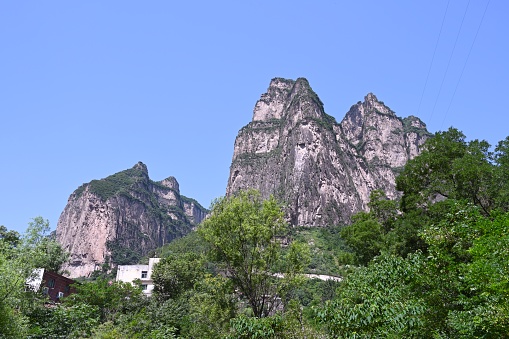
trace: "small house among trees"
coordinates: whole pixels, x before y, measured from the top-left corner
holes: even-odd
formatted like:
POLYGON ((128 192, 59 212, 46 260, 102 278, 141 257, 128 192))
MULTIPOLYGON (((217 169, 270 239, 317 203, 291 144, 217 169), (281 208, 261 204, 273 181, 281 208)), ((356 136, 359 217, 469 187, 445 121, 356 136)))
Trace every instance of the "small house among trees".
POLYGON ((28 280, 26 284, 33 291, 40 292, 49 297, 53 301, 57 302, 75 292, 75 288, 71 286, 76 282, 72 279, 68 278, 56 273, 43 268, 35 269, 32 276, 28 280))
POLYGON ((139 280, 143 293, 148 296, 151 296, 154 288, 154 284, 152 280, 152 275, 153 269, 155 264, 159 262, 160 258, 149 258, 149 265, 119 265, 117 270, 116 281, 126 282, 133 283, 138 280, 139 280))

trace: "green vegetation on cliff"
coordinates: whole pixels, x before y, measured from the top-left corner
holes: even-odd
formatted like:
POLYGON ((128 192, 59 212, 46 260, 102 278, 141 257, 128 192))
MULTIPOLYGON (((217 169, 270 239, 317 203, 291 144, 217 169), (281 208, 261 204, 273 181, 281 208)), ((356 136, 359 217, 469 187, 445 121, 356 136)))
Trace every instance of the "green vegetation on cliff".
POLYGON ((189 233, 197 220, 193 220, 197 215, 187 215, 185 209, 189 207, 200 214, 205 214, 206 210, 195 200, 182 196, 178 190, 178 183, 172 176, 160 182, 153 181, 149 178, 147 168, 143 163, 139 162, 134 167, 114 174, 100 180, 94 180, 79 187, 73 194, 73 199, 79 199, 86 189, 93 195, 98 197, 111 212, 108 214, 110 226, 115 227, 115 238, 107 241, 105 249, 111 253, 106 264, 120 265, 135 264, 149 251, 165 243, 189 233))
POLYGON ((130 188, 134 184, 147 178, 147 174, 140 165, 135 165, 134 167, 114 174, 99 180, 92 180, 90 183, 81 185, 78 189, 77 188, 74 193, 78 198, 82 193, 88 185, 90 192, 97 195, 104 201, 117 194, 130 188))

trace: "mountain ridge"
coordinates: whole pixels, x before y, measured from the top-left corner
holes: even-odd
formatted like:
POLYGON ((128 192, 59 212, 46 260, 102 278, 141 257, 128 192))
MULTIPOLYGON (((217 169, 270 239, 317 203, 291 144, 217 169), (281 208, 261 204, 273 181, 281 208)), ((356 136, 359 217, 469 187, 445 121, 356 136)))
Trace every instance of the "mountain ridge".
POLYGON ((208 211, 193 199, 181 195, 178 183, 173 176, 157 182, 150 179, 146 165, 139 161, 131 168, 114 174, 102 179, 83 184, 70 195, 68 202, 58 221, 56 232, 56 239, 71 256, 69 264, 63 268, 69 271, 71 277, 88 276, 95 270, 102 269, 105 265, 109 270, 118 264, 133 264, 150 251, 188 233, 207 216, 208 211))
MULTIPOLYGON (((273 195, 283 203, 289 223, 293 226, 323 226, 349 223, 353 214, 368 210, 369 195, 372 190, 382 189, 390 199, 398 198, 400 194, 395 188, 395 178, 408 160, 419 154, 421 145, 431 136, 422 120, 414 116, 400 117, 371 92, 351 107, 340 122, 325 112, 323 103, 305 78, 292 79, 274 78, 256 103, 252 115, 252 121, 240 129, 234 144, 234 149, 226 191, 226 197, 241 189, 254 188, 259 190, 264 198, 273 195)), ((93 180, 78 187, 70 196, 67 204, 58 221, 56 233, 57 239, 72 256, 67 268, 73 277, 87 276, 97 269, 110 269, 118 264, 136 263, 142 256, 172 240, 188 233, 207 216, 208 211, 193 199, 181 195, 177 180, 172 176, 160 181, 151 181, 145 164, 139 162, 131 168, 98 180, 93 180)))
POLYGON ((226 195, 230 195, 241 189, 252 188, 258 189, 265 198, 272 194, 285 203, 288 219, 293 226, 323 226, 335 224, 348 223, 353 214, 368 208, 369 192, 375 189, 382 189, 393 199, 399 196, 395 189, 395 176, 404 164, 419 153, 420 147, 431 134, 426 130, 426 126, 419 118, 413 117, 400 118, 371 92, 366 95, 363 101, 353 105, 340 123, 326 113, 322 102, 305 78, 292 79, 274 78, 270 83, 267 92, 261 95, 254 108, 252 121, 240 129, 235 142, 226 195))

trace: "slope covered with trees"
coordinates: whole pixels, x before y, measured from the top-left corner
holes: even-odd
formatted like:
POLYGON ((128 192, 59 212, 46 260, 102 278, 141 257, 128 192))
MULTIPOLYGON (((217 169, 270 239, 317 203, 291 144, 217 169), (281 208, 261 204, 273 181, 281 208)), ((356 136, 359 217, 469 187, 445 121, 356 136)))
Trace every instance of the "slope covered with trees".
POLYGON ((509 187, 507 162, 509 138, 500 142, 492 153, 487 142, 477 140, 466 142, 464 134, 452 128, 445 132, 441 132, 427 142, 421 155, 410 161, 397 179, 397 188, 403 192, 399 210, 391 202, 380 200, 381 192, 372 194, 371 212, 359 214, 353 224, 344 228, 342 232, 345 242, 351 246, 357 263, 363 266, 347 277, 338 290, 336 298, 320 308, 317 314, 329 335, 348 338, 361 337, 499 338, 507 337, 509 329, 508 302, 509 218, 507 198, 509 187), (360 246, 360 239, 365 239, 368 246, 360 246))
POLYGON ((23 280, 33 267, 60 263, 66 256, 51 240, 40 236, 42 229, 30 225, 28 234, 22 238, 4 228, 0 229, 0 268, 2 272, 0 326, 3 337, 121 338, 501 338, 508 337, 509 329, 509 175, 509 137, 492 149, 485 141, 467 141, 461 132, 451 129, 427 141, 421 154, 407 164, 397 179, 397 187, 403 193, 400 201, 387 200, 385 192, 377 190, 371 192, 368 212, 361 212, 354 216, 352 224, 309 229, 288 227, 283 217, 282 206, 273 198, 264 201, 258 191, 243 191, 215 202, 210 217, 194 232, 150 253, 162 257, 153 274, 156 287, 152 299, 144 298, 140 287, 109 281, 107 276, 84 282, 77 286, 77 293, 51 308, 42 307, 41 296, 23 290, 23 280), (301 273, 318 273, 342 274, 342 282, 308 279, 301 273), (4 279, 16 272, 26 272, 17 280, 4 279))

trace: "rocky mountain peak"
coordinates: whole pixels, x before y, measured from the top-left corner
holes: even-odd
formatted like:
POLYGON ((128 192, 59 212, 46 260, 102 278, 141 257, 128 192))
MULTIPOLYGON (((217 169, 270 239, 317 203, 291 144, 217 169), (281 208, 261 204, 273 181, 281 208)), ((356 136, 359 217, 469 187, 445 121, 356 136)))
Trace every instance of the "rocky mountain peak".
POLYGON ((363 102, 360 101, 353 105, 346 114, 340 125, 347 139, 355 145, 359 144, 365 136, 365 134, 371 131, 371 135, 376 138, 376 131, 380 131, 381 125, 385 125, 388 121, 395 122, 399 119, 394 112, 381 101, 372 93, 368 93, 364 98, 363 102))
POLYGON ((142 174, 147 176, 148 178, 148 171, 147 167, 143 162, 139 161, 138 163, 134 165, 132 169, 136 171, 140 171, 142 174))
POLYGON ((333 117, 325 113, 322 103, 305 78, 294 80, 275 78, 255 106, 252 122, 240 130, 236 140, 226 195, 232 194, 239 189, 256 188, 265 196, 273 194, 287 205, 287 217, 292 225, 319 226, 349 222, 351 214, 367 209, 370 190, 383 189, 389 197, 394 198, 398 195, 395 189, 395 178, 400 168, 411 158, 418 154, 420 147, 429 135, 421 121, 412 117, 401 119, 372 93, 366 94, 364 101, 352 106, 339 125, 333 117))
POLYGON ((364 97, 366 103, 367 102, 378 102, 378 100, 376 96, 376 95, 371 92, 369 93, 364 97))
POLYGON ((176 179, 172 176, 171 176, 167 178, 161 181, 160 180, 161 185, 162 185, 173 190, 177 192, 181 192, 179 190, 179 185, 176 179))
POLYGON ((412 115, 403 119, 403 123, 406 128, 409 129, 414 128, 418 130, 422 129, 426 129, 426 124, 417 117, 416 117, 412 115))
POLYGON ((131 168, 114 174, 99 180, 94 180, 81 186, 71 194, 67 204, 58 221, 56 232, 56 239, 71 256, 69 265, 64 268, 70 272, 70 277, 88 276, 95 270, 101 268, 105 264, 110 267, 120 264, 133 264, 150 251, 165 244, 175 238, 185 235, 206 217, 208 211, 194 200, 180 195, 178 182, 173 176, 158 182, 152 181, 148 175, 147 166, 140 161, 131 168))
POLYGON ((281 119, 285 104, 290 93, 296 81, 279 78, 273 78, 271 81, 267 92, 263 94, 256 104, 253 113, 253 121, 268 121, 274 119, 281 119))
POLYGON ((256 104, 253 113, 253 121, 269 121, 282 119, 284 114, 290 109, 290 106, 294 106, 294 110, 312 114, 313 117, 318 118, 323 110, 323 105, 316 94, 311 88, 306 78, 299 78, 295 80, 280 78, 273 78, 266 93, 263 94, 256 104), (317 106, 317 109, 313 110, 306 109, 302 110, 300 108, 308 104, 313 104, 317 106))
POLYGON ((363 102, 360 104, 365 114, 385 114, 393 116, 396 116, 394 112, 381 101, 379 101, 377 97, 372 93, 368 93, 365 97, 363 102))
POLYGON ((267 93, 271 93, 276 89, 284 90, 289 91, 291 90, 295 83, 295 81, 291 79, 287 79, 278 77, 271 79, 269 86, 269 89, 267 93))
POLYGON ((295 94, 302 95, 306 96, 307 95, 317 96, 316 95, 313 91, 307 79, 302 77, 299 77, 294 83, 294 85, 292 91, 295 94))

